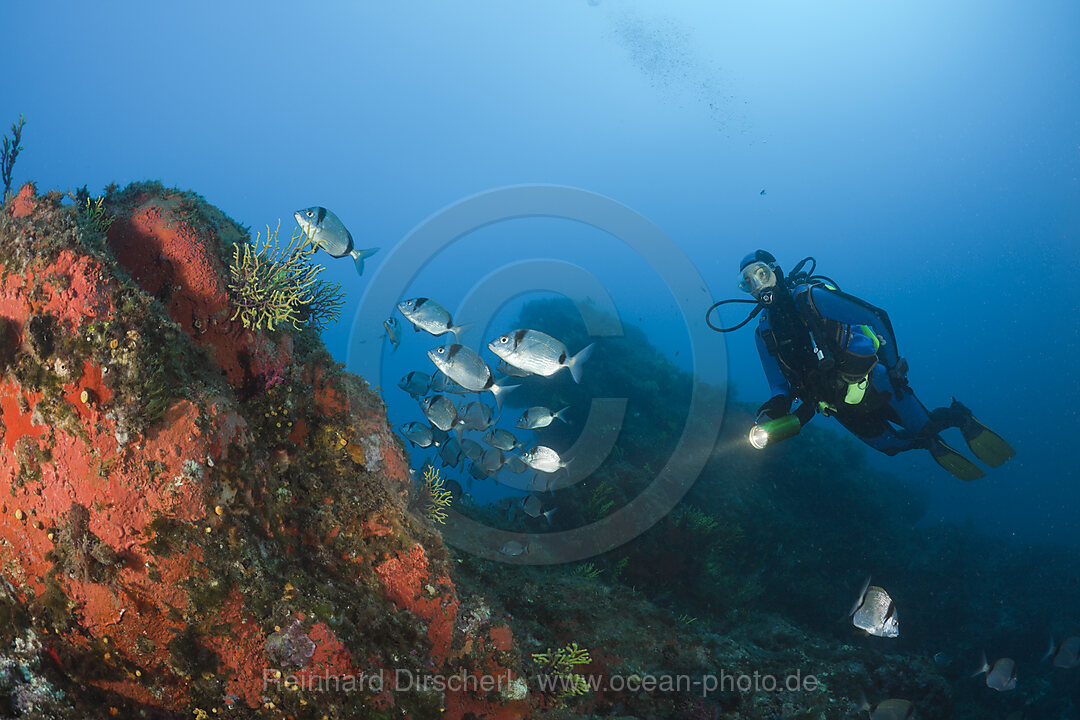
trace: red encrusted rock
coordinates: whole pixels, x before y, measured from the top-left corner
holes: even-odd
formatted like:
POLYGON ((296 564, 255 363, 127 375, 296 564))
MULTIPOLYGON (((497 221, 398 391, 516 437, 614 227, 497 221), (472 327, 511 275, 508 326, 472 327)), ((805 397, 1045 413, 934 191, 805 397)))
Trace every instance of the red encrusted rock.
POLYGON ((466 638, 456 624, 459 602, 441 539, 406 513, 409 459, 388 425, 382 401, 363 380, 343 373, 312 335, 297 343, 298 330, 253 331, 232 320, 225 274, 233 242, 246 242, 246 232, 196 196, 146 183, 108 196, 104 205, 113 222, 104 236, 54 193, 39 197, 28 183, 0 219, 0 512, 0 572, 25 601, 53 678, 78 717, 167 713, 227 715, 258 708, 274 717, 363 717, 377 709, 405 717, 524 717, 528 703, 469 689, 434 695, 397 692, 393 685, 348 697, 303 692, 276 682, 291 671, 300 678, 468 671, 517 678, 521 669, 503 666, 515 647, 508 627, 480 625, 466 638), (283 636, 296 667, 281 667, 283 636))

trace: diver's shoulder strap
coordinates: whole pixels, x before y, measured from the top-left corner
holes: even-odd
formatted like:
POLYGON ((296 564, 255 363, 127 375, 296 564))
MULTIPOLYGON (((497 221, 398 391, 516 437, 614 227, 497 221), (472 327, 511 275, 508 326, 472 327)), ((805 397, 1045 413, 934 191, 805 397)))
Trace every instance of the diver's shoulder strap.
POLYGON ((824 332, 825 319, 848 325, 864 325, 870 328, 877 337, 880 343, 876 353, 887 368, 895 367, 900 359, 897 345, 891 321, 886 311, 863 300, 824 283, 818 281, 807 285, 799 286, 795 291, 796 303, 808 321, 817 325, 814 330, 824 332))

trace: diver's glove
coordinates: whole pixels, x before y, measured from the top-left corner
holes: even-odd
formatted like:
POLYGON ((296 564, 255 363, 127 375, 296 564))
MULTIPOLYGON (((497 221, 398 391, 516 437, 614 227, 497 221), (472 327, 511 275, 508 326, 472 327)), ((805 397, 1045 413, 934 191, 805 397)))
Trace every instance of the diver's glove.
POLYGON ((789 414, 793 399, 788 395, 780 394, 773 397, 762 405, 756 413, 759 417, 764 413, 772 419, 777 419, 789 414))
POLYGON ((909 368, 907 361, 901 357, 893 367, 888 368, 887 373, 893 387, 898 393, 908 388, 908 382, 907 375, 909 368))

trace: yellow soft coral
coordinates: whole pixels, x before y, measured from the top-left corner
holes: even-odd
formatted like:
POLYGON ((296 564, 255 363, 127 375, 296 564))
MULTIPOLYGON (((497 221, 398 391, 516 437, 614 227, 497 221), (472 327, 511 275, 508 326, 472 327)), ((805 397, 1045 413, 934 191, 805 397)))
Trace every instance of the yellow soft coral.
POLYGON ((294 231, 287 245, 281 247, 278 243, 279 223, 272 233, 268 225, 265 240, 258 233, 253 244, 234 244, 229 286, 235 311, 231 319, 239 318, 245 327, 272 330, 286 322, 299 329, 304 321, 310 320, 321 326, 328 320, 338 318, 342 301, 339 285, 317 279, 324 267, 309 260, 316 250, 309 237, 298 230, 294 231))
POLYGON ((452 501, 452 493, 444 487, 445 480, 440 477, 438 470, 428 464, 423 476, 425 499, 422 510, 426 518, 433 523, 445 524, 448 518, 445 508, 449 507, 452 501))
POLYGON ((562 698, 567 698, 582 695, 589 691, 588 681, 584 676, 576 672, 577 666, 587 664, 592 661, 587 648, 580 648, 575 641, 564 647, 542 653, 536 653, 532 654, 533 661, 546 668, 546 670, 559 680, 562 698))

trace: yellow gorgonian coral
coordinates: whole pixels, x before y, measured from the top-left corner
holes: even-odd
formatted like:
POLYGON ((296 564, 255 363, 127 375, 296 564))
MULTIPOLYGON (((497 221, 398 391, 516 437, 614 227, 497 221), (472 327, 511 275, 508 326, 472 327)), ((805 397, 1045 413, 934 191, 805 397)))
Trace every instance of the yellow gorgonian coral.
POLYGON ((579 647, 576 641, 560 648, 541 653, 532 653, 532 659, 555 678, 559 696, 564 699, 584 694, 589 691, 588 681, 584 676, 576 672, 578 666, 590 663, 591 659, 588 649, 579 647))
POLYGON ((433 466, 428 465, 423 476, 425 498, 422 507, 423 514, 432 523, 445 524, 448 518, 445 508, 449 507, 452 501, 452 493, 444 487, 445 480, 440 477, 439 472, 433 466))
POLYGON ((324 268, 310 260, 316 249, 308 237, 297 229, 293 233, 287 245, 281 246, 278 242, 279 223, 273 231, 267 225, 265 241, 258 232, 254 243, 234 243, 229 288, 235 311, 231 319, 240 319, 246 328, 273 330, 285 322, 299 329, 306 320, 323 326, 327 321, 338 317, 343 300, 339 284, 319 280, 318 276, 324 268))

